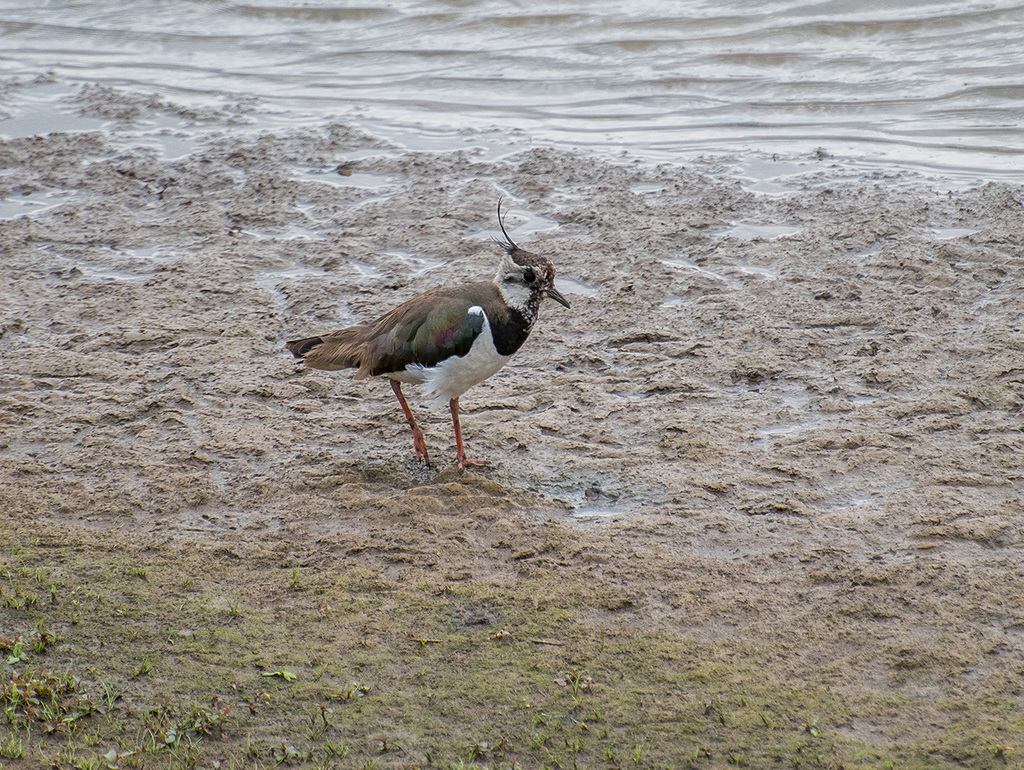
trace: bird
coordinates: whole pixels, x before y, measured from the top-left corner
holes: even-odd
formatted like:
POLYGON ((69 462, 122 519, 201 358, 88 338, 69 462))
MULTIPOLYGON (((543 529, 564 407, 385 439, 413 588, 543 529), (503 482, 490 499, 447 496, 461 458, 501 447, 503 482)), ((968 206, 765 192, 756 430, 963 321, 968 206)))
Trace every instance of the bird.
POLYGON ((451 286, 438 286, 411 298, 370 323, 286 342, 286 348, 307 367, 324 370, 357 369, 352 379, 361 380, 372 376, 387 378, 410 426, 417 458, 430 468, 430 460, 424 436, 401 389, 403 384, 421 384, 427 399, 435 405, 448 403, 456 444, 456 462, 460 470, 489 464, 484 460, 466 459, 459 416, 459 399, 467 390, 499 371, 526 341, 536 321, 542 301, 548 297, 568 309, 571 305, 555 286, 555 268, 549 259, 519 247, 506 232, 500 198, 497 213, 503 240, 494 239, 503 251, 494 280, 451 286))

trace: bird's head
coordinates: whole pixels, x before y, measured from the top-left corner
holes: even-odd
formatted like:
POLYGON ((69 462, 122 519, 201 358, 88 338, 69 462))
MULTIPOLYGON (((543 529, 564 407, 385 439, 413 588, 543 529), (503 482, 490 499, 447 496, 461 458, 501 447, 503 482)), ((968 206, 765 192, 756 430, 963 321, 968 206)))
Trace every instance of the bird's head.
POLYGON ((498 201, 498 222, 505 240, 498 242, 505 252, 494 280, 508 303, 529 317, 534 317, 543 298, 547 296, 569 309, 570 304, 555 286, 555 268, 549 259, 520 248, 510 237, 504 227, 502 209, 502 199, 498 201))

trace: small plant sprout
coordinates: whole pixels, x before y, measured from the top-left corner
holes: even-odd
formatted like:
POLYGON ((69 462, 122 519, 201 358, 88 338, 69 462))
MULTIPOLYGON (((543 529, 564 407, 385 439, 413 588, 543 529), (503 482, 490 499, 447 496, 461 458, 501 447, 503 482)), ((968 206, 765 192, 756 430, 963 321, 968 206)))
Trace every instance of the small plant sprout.
POLYGON ((121 692, 111 680, 104 680, 101 684, 103 695, 104 704, 107 712, 111 711, 115 703, 123 697, 121 692))
POLYGON ((24 743, 21 737, 12 731, 4 736, 0 741, 0 758, 5 759, 21 759, 24 755, 24 743))
POLYGON ((133 676, 133 678, 139 678, 148 675, 153 669, 155 665, 151 660, 148 655, 146 655, 133 676))
POLYGON ((281 669, 283 670, 271 671, 266 671, 262 673, 262 676, 267 677, 279 677, 288 682, 296 681, 298 679, 297 675, 290 671, 281 669))
POLYGON ((638 766, 642 765, 647 756, 651 753, 650 747, 645 743, 639 743, 635 745, 632 757, 634 764, 638 766))
POLYGON ((7 658, 7 664, 12 666, 16 665, 22 661, 24 642, 19 638, 13 645, 10 653, 7 658))
POLYGON ((348 747, 340 741, 336 743, 329 738, 325 739, 324 749, 328 757, 335 757, 342 759, 348 755, 349 751, 348 747))
POLYGON ((379 736, 375 736, 372 740, 378 744, 379 744, 380 750, 382 754, 394 751, 402 751, 402 747, 398 744, 391 740, 388 736, 381 735, 379 736))

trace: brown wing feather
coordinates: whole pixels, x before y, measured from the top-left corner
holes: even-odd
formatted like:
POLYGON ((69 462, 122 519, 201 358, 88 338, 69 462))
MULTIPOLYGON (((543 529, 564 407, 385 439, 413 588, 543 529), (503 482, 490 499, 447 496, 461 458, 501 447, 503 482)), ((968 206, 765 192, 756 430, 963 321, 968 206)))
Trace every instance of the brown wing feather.
POLYGON ((464 355, 480 328, 462 330, 469 306, 500 307, 500 293, 492 282, 482 282, 457 287, 437 287, 406 301, 367 325, 359 325, 317 336, 294 340, 286 343, 286 348, 312 368, 331 370, 358 368, 354 379, 400 371, 412 362, 430 366, 449 355, 464 355))
MULTIPOLYGON (((286 346, 297 358, 301 358, 307 366, 318 369, 329 370, 337 370, 362 367, 362 355, 372 330, 365 326, 356 326, 313 337, 300 339, 287 342, 286 346)), ((362 378, 368 375, 361 370, 354 377, 362 378)))

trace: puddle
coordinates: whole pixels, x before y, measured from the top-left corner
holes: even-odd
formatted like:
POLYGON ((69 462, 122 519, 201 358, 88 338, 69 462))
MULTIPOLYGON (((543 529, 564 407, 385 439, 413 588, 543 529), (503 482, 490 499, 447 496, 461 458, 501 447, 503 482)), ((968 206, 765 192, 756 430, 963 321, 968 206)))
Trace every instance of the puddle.
POLYGON ((446 261, 430 257, 426 257, 415 255, 410 252, 394 250, 392 251, 384 252, 383 256, 393 260, 397 264, 404 264, 410 266, 411 270, 406 273, 413 276, 421 276, 447 264, 446 261))
POLYGON ((355 202, 351 206, 351 210, 356 211, 381 203, 389 203, 393 197, 393 191, 386 188, 379 188, 384 191, 373 194, 369 194, 365 197, 355 202))
POLYGON ((628 515, 628 511, 622 510, 579 509, 575 509, 570 515, 572 518, 579 521, 609 523, 616 521, 628 515))
POLYGON ((780 276, 773 270, 766 267, 748 264, 738 264, 729 266, 728 270, 740 273, 744 275, 754 276, 770 280, 776 280, 780 276))
POLYGON ((124 254, 136 259, 142 260, 148 263, 155 262, 158 258, 168 256, 173 256, 173 252, 166 250, 166 246, 161 245, 156 246, 140 247, 135 248, 131 247, 124 247, 120 249, 118 253, 124 254))
POLYGON ((129 282, 143 280, 150 278, 159 265, 174 261, 177 257, 176 253, 163 246, 153 246, 138 248, 121 247, 116 249, 111 247, 89 251, 88 255, 67 256, 49 249, 43 250, 55 257, 67 267, 61 271, 63 277, 70 278, 77 277, 86 281, 101 282, 129 282))
POLYGON ((937 240, 949 240, 964 237, 978 233, 980 230, 973 228, 951 227, 949 228, 933 228, 930 232, 937 240))
MULTIPOLYGON (((150 133, 149 136, 156 141, 160 148, 163 156, 166 160, 175 160, 189 156, 197 149, 198 139, 195 135, 182 131, 174 131, 167 129, 162 129, 158 131, 150 133)), ((139 138, 145 139, 146 135, 142 134, 139 138)))
MULTIPOLYGON (((770 405, 768 409, 777 408, 787 409, 803 413, 807 412, 811 405, 812 397, 805 384, 798 380, 770 380, 752 384, 740 383, 726 386, 715 380, 707 379, 703 381, 707 390, 718 394, 729 403, 747 404, 752 399, 767 399, 770 405)), ((759 407, 759 411, 763 411, 764 407, 759 407)))
POLYGON ((874 242, 866 249, 854 253, 854 257, 867 257, 876 255, 881 252, 882 247, 880 242, 874 242))
POLYGON ((376 279, 384 277, 383 273, 372 265, 362 261, 353 259, 348 261, 346 264, 359 278, 376 279))
POLYGON ((823 496, 820 505, 823 511, 839 513, 858 510, 873 506, 885 505, 892 496, 913 488, 913 482, 909 479, 901 477, 886 479, 880 476, 869 477, 865 474, 855 473, 821 481, 823 496))
POLYGON ((866 395, 856 395, 848 397, 848 400, 855 405, 864 405, 876 403, 882 399, 878 396, 866 395))
POLYGON ((820 418, 808 419, 810 420, 781 422, 755 429, 752 437, 749 441, 749 446, 758 448, 773 447, 777 442, 797 437, 817 429, 822 426, 823 422, 820 418))
POLYGON ((660 304, 659 308, 666 308, 679 307, 691 304, 691 300, 685 299, 678 296, 672 296, 660 304))
POLYGON ((144 129, 119 131, 111 137, 118 144, 130 147, 141 145, 157 148, 164 160, 176 160, 194 154, 202 138, 212 133, 213 129, 196 129, 190 126, 181 118, 166 115, 162 115, 155 118, 143 121, 144 129))
POLYGON ((807 410, 811 402, 811 395, 801 383, 795 386, 789 386, 781 385, 776 388, 762 388, 758 392, 769 396, 773 395, 778 397, 784 406, 793 410, 799 411, 803 411, 807 410))
POLYGON ((674 268, 688 270, 724 283, 731 288, 739 288, 739 284, 736 278, 730 277, 728 273, 738 274, 738 278, 756 277, 771 280, 775 280, 779 277, 777 272, 767 267, 745 263, 720 266, 718 273, 700 266, 685 258, 660 259, 661 262, 674 268))
POLYGON ((638 195, 649 195, 662 193, 666 193, 666 187, 664 184, 654 183, 641 183, 630 186, 630 191, 638 195))
POLYGON ((791 420, 768 425, 755 429, 748 440, 743 443, 750 449, 760 451, 772 451, 780 444, 785 447, 790 441, 800 442, 806 435, 825 427, 826 422, 819 416, 815 415, 805 420, 791 420))
POLYGON ((796 434, 811 427, 808 423, 794 422, 782 423, 775 425, 763 427, 755 430, 755 434, 759 440, 789 436, 796 434))
POLYGON ((751 407, 751 399, 764 399, 754 407, 769 419, 775 418, 776 422, 753 429, 748 440, 744 443, 748 446, 761 449, 772 446, 775 442, 796 437, 821 428, 827 424, 827 417, 812 406, 812 395, 800 381, 775 381, 749 385, 737 385, 727 388, 718 387, 717 391, 725 396, 729 403, 736 403, 746 408, 751 407))
POLYGON ((795 194, 800 191, 799 187, 792 185, 783 183, 770 179, 764 179, 742 184, 743 189, 757 194, 782 196, 786 195, 795 194))
MULTIPOLYGON (((264 285, 268 286, 273 285, 274 288, 285 280, 299 281, 306 280, 320 280, 333 274, 338 275, 339 271, 335 270, 330 273, 323 268, 294 263, 291 267, 267 269, 263 271, 264 285)), ((375 280, 384 277, 383 273, 373 266, 365 262, 353 259, 346 262, 345 267, 348 272, 348 278, 355 278, 357 283, 361 280, 375 280)))
POLYGON ((63 103, 78 92, 78 87, 63 83, 53 83, 33 86, 16 95, 10 102, 5 103, 4 107, 14 113, 12 117, 0 121, 0 135, 15 139, 64 132, 79 132, 99 130, 107 123, 101 119, 78 116, 76 107, 69 110, 63 103))
MULTIPOLYGON (((339 173, 338 166, 330 167, 306 167, 296 169, 291 178, 296 180, 328 185, 339 188, 357 188, 374 191, 382 191, 398 184, 398 180, 390 175, 359 171, 358 167, 352 169, 348 175, 339 173)), ((349 168, 343 163, 342 167, 349 168)))
POLYGON ((714 233, 718 237, 726 237, 741 240, 753 240, 757 239, 770 240, 792 236, 798 234, 802 228, 794 225, 781 225, 746 223, 735 223, 725 230, 714 233))
POLYGON ((704 268, 685 258, 660 259, 662 263, 674 268, 688 270, 713 279, 729 285, 734 285, 735 281, 726 276, 704 268))
POLYGON ((98 267, 85 264, 75 265, 84 278, 103 281, 129 282, 143 280, 147 278, 149 274, 139 274, 124 270, 102 267, 98 267))
POLYGON ((287 286, 291 282, 311 280, 321 280, 328 274, 322 268, 310 267, 297 262, 288 267, 266 269, 256 276, 256 282, 269 296, 277 312, 285 316, 292 305, 287 286))
POLYGON ((9 197, 0 197, 0 220, 9 220, 19 218, 23 216, 34 217, 76 199, 78 195, 75 190, 57 189, 52 191, 42 192, 33 192, 26 195, 15 194, 9 197))
POLYGON ((111 263, 92 265, 81 263, 77 265, 85 276, 95 275, 100 277, 113 278, 121 280, 133 280, 150 276, 157 266, 174 261, 179 256, 175 252, 162 245, 136 248, 124 247, 111 251, 111 263), (117 266, 117 262, 126 267, 117 266))
POLYGON ((860 508, 871 504, 882 497, 879 493, 868 493, 870 494, 856 496, 830 506, 834 509, 851 508, 860 508))
POLYGON ((275 240, 284 241, 321 241, 328 240, 326 236, 316 232, 307 227, 291 222, 279 232, 271 232, 263 230, 251 230, 247 229, 239 230, 240 234, 250 236, 259 241, 275 240))
MULTIPOLYGON (((506 202, 503 206, 503 213, 505 228, 508 233, 517 244, 524 245, 521 241, 525 241, 527 237, 538 233, 552 231, 559 228, 558 222, 552 219, 533 212, 524 205, 519 205, 515 199, 506 193, 506 202)), ((501 237, 500 228, 496 236, 493 231, 481 232, 480 237, 501 237)))
POLYGON ((742 185, 745 190, 763 195, 782 196, 796 193, 802 190, 797 178, 812 171, 808 164, 776 160, 769 158, 751 158, 733 167, 733 173, 742 179, 742 185))
POLYGON ((588 297, 592 297, 599 293, 599 288, 593 286, 577 279, 565 278, 556 278, 555 281, 556 288, 563 294, 574 294, 588 297))
POLYGON ((316 268, 296 263, 292 266, 287 268, 269 269, 264 271, 264 276, 271 279, 318 279, 327 275, 326 271, 321 268, 316 268))

